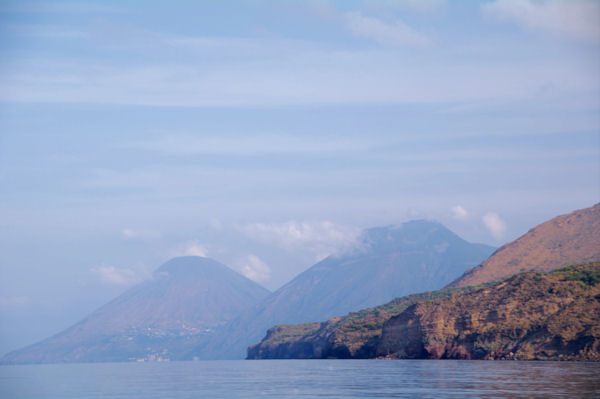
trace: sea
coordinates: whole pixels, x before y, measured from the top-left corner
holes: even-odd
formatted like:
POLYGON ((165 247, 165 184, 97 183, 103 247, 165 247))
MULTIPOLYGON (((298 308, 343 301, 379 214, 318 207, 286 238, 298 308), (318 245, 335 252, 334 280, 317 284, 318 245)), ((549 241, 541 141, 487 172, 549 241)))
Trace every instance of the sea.
POLYGON ((600 363, 515 361, 393 360, 260 360, 256 361, 215 361, 67 364, 0 366, 0 399, 12 399, 129 398, 207 398, 442 398, 600 398, 600 363))

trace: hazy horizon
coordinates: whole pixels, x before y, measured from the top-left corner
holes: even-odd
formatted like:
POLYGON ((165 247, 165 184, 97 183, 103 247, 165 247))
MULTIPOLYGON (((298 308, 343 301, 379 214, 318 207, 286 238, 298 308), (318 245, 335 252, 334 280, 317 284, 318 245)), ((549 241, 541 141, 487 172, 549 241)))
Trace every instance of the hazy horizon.
POLYGON ((273 291, 323 257, 352 246, 361 229, 420 219, 437 220, 466 240, 499 246, 518 237, 543 221, 600 202, 600 4, 593 1, 472 1, 257 1, 234 2, 65 2, 5 1, 0 4, 0 187, 0 252, 0 354, 54 334, 146 277, 168 259, 182 254, 212 257, 273 291))

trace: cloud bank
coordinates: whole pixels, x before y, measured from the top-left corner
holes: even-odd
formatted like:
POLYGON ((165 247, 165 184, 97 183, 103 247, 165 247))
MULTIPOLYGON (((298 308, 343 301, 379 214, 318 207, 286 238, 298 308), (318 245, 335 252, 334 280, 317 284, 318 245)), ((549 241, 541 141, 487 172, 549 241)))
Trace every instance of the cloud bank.
POLYGON ((184 256, 192 256, 207 257, 208 252, 205 246, 201 244, 198 240, 191 240, 181 245, 175 250, 171 253, 173 257, 184 256))
POLYGON ((357 35, 374 41, 384 46, 400 46, 421 47, 431 45, 430 41, 423 35, 417 32, 398 18, 393 24, 387 24, 377 18, 365 16, 356 11, 345 13, 345 19, 346 27, 352 32, 357 35))
POLYGON ((468 211, 462 206, 461 205, 457 205, 451 208, 454 220, 455 219, 460 220, 462 221, 467 219, 469 215, 468 211))
POLYGON ((122 229, 122 234, 123 238, 127 240, 140 239, 156 239, 161 237, 160 232, 153 230, 136 230, 128 228, 122 229))
POLYGON ((482 9, 485 16, 503 21, 513 22, 526 29, 544 31, 567 36, 575 39, 593 42, 600 42, 600 3, 596 1, 580 0, 549 0, 543 1, 521 0, 497 0, 491 3, 484 4, 482 9))
POLYGON ((245 225, 239 228, 245 235, 254 240, 265 244, 274 245, 287 250, 303 249, 312 252, 316 259, 321 259, 329 255, 341 253, 354 248, 358 245, 358 241, 361 231, 357 228, 336 224, 329 221, 307 222, 288 221, 281 223, 257 223, 245 225))
POLYGON ((138 283, 150 277, 150 273, 145 270, 140 269, 122 268, 117 268, 113 266, 99 266, 101 267, 92 268, 91 272, 100 278, 100 282, 111 285, 126 286, 138 283))
POLYGON ((489 212, 482 217, 482 220, 485 226, 494 239, 499 240, 503 239, 505 232, 506 234, 507 227, 506 223, 502 220, 498 214, 491 212, 489 212))
POLYGON ((241 259, 237 262, 238 269, 243 275, 252 280, 256 282, 263 282, 269 280, 271 271, 268 265, 257 256, 253 254, 250 254, 245 257, 241 259))

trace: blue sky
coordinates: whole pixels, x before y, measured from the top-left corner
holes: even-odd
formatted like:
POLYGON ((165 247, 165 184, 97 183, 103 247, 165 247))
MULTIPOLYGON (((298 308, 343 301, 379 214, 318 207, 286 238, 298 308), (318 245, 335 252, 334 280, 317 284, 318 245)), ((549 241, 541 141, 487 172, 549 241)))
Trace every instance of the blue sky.
POLYGON ((361 228, 399 223, 420 217, 438 220, 468 240, 500 245, 550 218, 600 201, 600 3, 593 1, 362 1, 185 1, 53 2, 3 1, 0 10, 0 353, 62 329, 144 277, 170 257, 183 254, 204 254, 215 258, 274 290, 320 258, 351 246, 361 228))

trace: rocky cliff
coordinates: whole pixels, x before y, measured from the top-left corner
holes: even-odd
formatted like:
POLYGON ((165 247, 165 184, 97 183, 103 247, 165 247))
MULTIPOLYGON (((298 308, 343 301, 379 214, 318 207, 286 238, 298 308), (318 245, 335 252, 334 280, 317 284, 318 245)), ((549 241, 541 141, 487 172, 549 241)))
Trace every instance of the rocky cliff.
POLYGON ((537 226, 516 240, 503 246, 481 264, 465 272, 463 276, 451 283, 448 287, 462 287, 500 280, 519 272, 529 270, 548 271, 569 265, 600 261, 600 203, 594 206, 556 217, 537 226))
POLYGON ((263 341, 248 349, 248 359, 275 358, 367 358, 371 357, 404 358, 504 359, 575 360, 600 361, 600 262, 565 268, 551 273, 523 272, 499 283, 466 289, 448 290, 402 298, 380 307, 320 323, 313 323, 300 326, 278 326, 271 329, 263 341), (389 315, 404 307, 394 316, 389 315))
POLYGON ((376 356, 395 358, 509 359, 528 360, 581 360, 600 361, 600 263, 571 267, 547 274, 528 272, 517 275, 501 283, 467 293, 457 293, 449 297, 428 302, 417 302, 385 323, 376 351, 376 356))
POLYGON ((264 339, 258 344, 250 346, 247 351, 247 359, 284 359, 288 358, 309 359, 336 358, 369 358, 374 356, 376 347, 384 322, 419 300, 429 300, 450 295, 457 290, 445 290, 411 295, 396 299, 382 306, 351 313, 342 317, 335 317, 321 323, 307 323, 292 325, 278 325, 269 329, 264 339))

